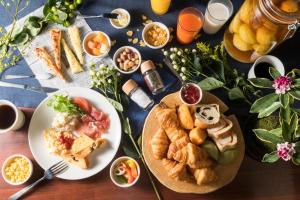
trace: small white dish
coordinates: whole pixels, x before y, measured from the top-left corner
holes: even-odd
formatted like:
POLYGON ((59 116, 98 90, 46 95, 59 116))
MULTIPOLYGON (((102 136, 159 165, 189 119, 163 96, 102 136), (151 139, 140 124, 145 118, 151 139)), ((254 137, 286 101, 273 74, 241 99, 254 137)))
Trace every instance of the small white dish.
POLYGON ((131 46, 122 46, 124 47, 120 47, 114 54, 113 58, 114 64, 115 66, 118 71, 124 74, 131 74, 137 71, 140 67, 142 62, 142 58, 140 52, 135 48, 131 46), (137 53, 139 57, 139 63, 137 67, 132 70, 128 71, 125 71, 121 69, 120 68, 118 65, 117 59, 121 52, 122 52, 127 48, 129 49, 135 53, 137 53))
POLYGON ((5 105, 10 107, 14 110, 15 114, 15 120, 13 124, 9 127, 4 129, 0 129, 0 134, 12 131, 15 131, 19 129, 24 125, 25 121, 25 116, 23 112, 15 106, 12 102, 5 100, 0 100, 0 106, 4 106, 5 105))
POLYGON ((33 171, 33 166, 31 160, 27 157, 23 155, 19 154, 15 154, 10 156, 4 161, 4 162, 2 166, 2 176, 5 181, 6 182, 11 185, 17 186, 18 185, 24 184, 26 182, 31 178, 33 171), (13 160, 11 159, 18 158, 16 157, 20 157, 25 159, 29 165, 29 167, 30 173, 28 177, 21 182, 13 182, 9 180, 5 174, 5 169, 8 164, 13 160))
POLYGON ((147 46, 153 49, 159 49, 164 47, 168 42, 170 38, 170 34, 169 30, 167 26, 159 22, 154 22, 147 24, 144 28, 142 34, 143 41, 144 41, 147 46), (149 29, 153 26, 156 25, 163 29, 167 32, 167 38, 165 43, 159 46, 154 46, 148 43, 146 39, 145 35, 149 29))
POLYGON ((127 188, 133 186, 138 180, 140 176, 140 167, 136 160, 130 157, 126 156, 123 156, 118 158, 111 164, 110 171, 110 177, 113 183, 118 186, 123 188, 127 188), (125 161, 126 160, 130 160, 134 161, 135 164, 137 168, 138 175, 137 177, 132 183, 128 184, 121 184, 116 181, 113 172, 114 174, 114 170, 119 163, 123 161, 125 161))
POLYGON ((113 10, 112 9, 111 13, 123 14, 127 15, 128 20, 127 24, 123 26, 119 26, 114 23, 113 20, 114 19, 109 19, 112 26, 117 29, 123 29, 129 26, 129 25, 131 21, 131 17, 130 13, 126 10, 122 8, 118 8, 113 10))
POLYGON ((95 58, 103 58, 107 56, 110 51, 111 47, 111 41, 109 36, 105 33, 101 31, 92 31, 88 33, 87 33, 84 38, 83 40, 83 44, 82 44, 84 52, 88 55, 95 58), (101 54, 98 56, 94 55, 90 53, 89 52, 87 49, 87 41, 91 39, 90 38, 95 36, 96 35, 100 33, 103 34, 107 40, 108 42, 109 48, 106 53, 101 54))
POLYGON ((267 55, 259 58, 255 61, 248 73, 248 79, 252 78, 256 78, 255 72, 255 68, 258 64, 263 62, 268 63, 271 65, 283 76, 285 75, 285 69, 283 64, 277 57, 269 55, 267 55))
POLYGON ((181 87, 180 92, 180 98, 183 103, 189 106, 194 106, 200 103, 203 97, 203 93, 201 87, 194 83, 186 83, 181 87), (182 96, 183 90, 188 86, 192 86, 196 88, 199 92, 199 99, 194 103, 192 103, 192 104, 185 101, 182 96))

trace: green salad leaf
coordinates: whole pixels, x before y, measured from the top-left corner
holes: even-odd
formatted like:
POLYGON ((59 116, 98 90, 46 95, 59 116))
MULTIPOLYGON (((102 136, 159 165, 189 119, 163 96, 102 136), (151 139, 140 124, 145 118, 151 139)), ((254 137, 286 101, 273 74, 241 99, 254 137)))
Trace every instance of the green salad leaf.
POLYGON ((66 113, 74 115, 80 114, 78 115, 83 115, 84 113, 77 105, 73 103, 71 98, 66 95, 54 95, 54 97, 53 98, 49 100, 47 105, 51 107, 56 111, 62 113, 66 113))

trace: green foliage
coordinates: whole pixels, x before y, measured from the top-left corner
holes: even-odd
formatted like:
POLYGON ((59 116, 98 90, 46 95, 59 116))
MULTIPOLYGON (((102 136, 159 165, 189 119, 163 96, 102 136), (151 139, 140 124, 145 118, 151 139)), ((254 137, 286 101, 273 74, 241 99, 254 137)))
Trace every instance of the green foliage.
POLYGON ((85 114, 84 113, 77 105, 73 103, 72 99, 66 95, 54 95, 54 97, 48 101, 47 105, 51 107, 56 111, 62 113, 67 113, 73 115, 77 115, 77 114, 81 115, 85 114))
POLYGON ((262 162, 274 163, 275 162, 279 160, 279 158, 276 151, 274 151, 268 154, 265 154, 263 157, 262 162))
POLYGON ((224 83, 220 81, 213 77, 210 77, 206 78, 199 82, 198 84, 201 88, 202 89, 208 91, 220 88, 224 86, 224 83))
POLYGON ((278 96, 277 94, 272 93, 270 94, 269 94, 265 96, 260 98, 253 103, 250 109, 250 113, 257 113, 264 112, 264 110, 271 106, 272 106, 273 103, 277 101, 279 97, 278 96))
POLYGON ((273 82, 270 80, 266 78, 253 78, 249 79, 250 83, 254 86, 260 88, 272 88, 272 86, 273 82))

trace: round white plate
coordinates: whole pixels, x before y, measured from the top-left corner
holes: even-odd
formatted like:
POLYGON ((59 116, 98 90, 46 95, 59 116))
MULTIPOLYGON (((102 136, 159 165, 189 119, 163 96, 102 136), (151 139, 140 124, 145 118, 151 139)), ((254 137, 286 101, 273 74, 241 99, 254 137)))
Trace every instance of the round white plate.
MULTIPOLYGON (((77 180, 87 178, 98 173, 106 167, 113 159, 119 147, 121 139, 121 132, 122 132, 120 120, 118 114, 115 109, 107 100, 103 95, 93 90, 85 88, 75 87, 71 87, 62 89, 52 94, 66 94, 72 97, 84 97, 89 101, 97 108, 102 110, 109 116, 110 122, 110 127, 108 133, 103 134, 103 136, 108 142, 105 146, 101 147, 93 152, 89 157, 90 166, 88 169, 84 169, 71 165, 68 170, 61 174, 57 175, 58 178, 70 180, 77 180)), ((32 117, 29 128, 28 137, 30 149, 37 163, 45 170, 62 159, 60 157, 53 155, 47 147, 46 143, 43 137, 43 131, 51 126, 53 119, 57 113, 52 108, 47 106, 47 101, 53 97, 51 95, 41 102, 35 111, 32 117)))

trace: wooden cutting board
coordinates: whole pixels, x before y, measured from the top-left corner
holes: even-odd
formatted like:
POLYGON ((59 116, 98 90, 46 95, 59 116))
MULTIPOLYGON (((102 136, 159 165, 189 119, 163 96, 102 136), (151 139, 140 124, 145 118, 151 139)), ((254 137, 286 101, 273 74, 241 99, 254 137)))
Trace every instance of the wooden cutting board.
MULTIPOLYGON (((209 184, 199 186, 195 182, 189 183, 191 182, 178 181, 168 177, 161 160, 155 160, 152 154, 151 143, 151 138, 159 128, 157 119, 156 121, 154 110, 156 105, 150 112, 145 121, 144 127, 142 135, 142 149, 143 155, 148 166, 151 171, 158 180, 164 185, 170 189, 176 192, 183 193, 193 193, 202 194, 212 192, 218 189, 223 187, 231 182, 235 177, 239 169, 244 157, 245 150, 245 146, 243 136, 238 121, 234 115, 228 117, 233 123, 233 131, 237 134, 238 138, 238 142, 237 147, 239 154, 234 162, 230 164, 226 165, 219 165, 215 168, 217 173, 219 177, 217 181, 209 184)), ((204 104, 209 104, 214 103, 219 104, 221 113, 223 113, 229 109, 220 99, 208 92, 204 92, 203 100, 200 102, 204 104)), ((179 92, 165 96, 162 100, 166 105, 170 107, 174 107, 182 104, 179 96, 179 92)))

